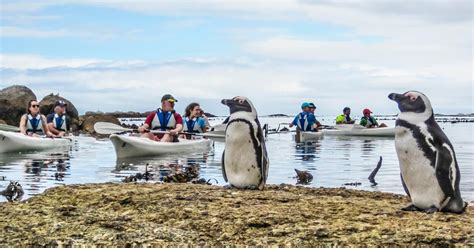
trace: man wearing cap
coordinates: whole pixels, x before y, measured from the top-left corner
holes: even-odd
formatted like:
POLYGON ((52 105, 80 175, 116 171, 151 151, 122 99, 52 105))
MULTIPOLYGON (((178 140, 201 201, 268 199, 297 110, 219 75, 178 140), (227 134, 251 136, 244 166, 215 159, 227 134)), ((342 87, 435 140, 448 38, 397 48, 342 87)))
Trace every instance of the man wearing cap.
MULTIPOLYGON (((315 117, 315 111, 317 107, 316 107, 314 103, 310 102, 309 105, 310 111, 315 117)), ((321 127, 321 123, 316 119, 316 116, 315 119, 316 129, 319 129, 321 127)))
POLYGON ((336 124, 354 124, 355 122, 355 120, 351 119, 350 114, 351 113, 351 109, 349 107, 345 107, 343 110, 343 114, 340 115, 336 117, 336 124))
POLYGON ((157 111, 153 112, 147 116, 145 122, 138 130, 142 135, 142 136, 156 141, 167 142, 173 142, 177 141, 177 137, 178 133, 182 131, 183 127, 183 121, 181 115, 175 112, 174 105, 177 100, 173 96, 169 94, 165 94, 161 100, 161 107, 157 111), (147 132, 149 130, 155 130, 168 131, 164 134, 155 134, 147 132))
POLYGON ((55 102, 54 106, 53 113, 50 113, 47 117, 47 122, 49 130, 57 137, 63 137, 69 129, 70 121, 66 114, 66 109, 67 105, 65 101, 61 100, 59 100, 55 102))
POLYGON ((385 127, 387 126, 383 123, 382 123, 379 125, 377 121, 374 117, 371 116, 372 111, 369 109, 367 108, 363 110, 363 116, 360 121, 360 125, 368 128, 385 127))
POLYGON ((294 120, 288 125, 291 127, 296 126, 302 131, 312 131, 316 129, 316 120, 315 115, 311 113, 310 108, 310 103, 306 102, 304 102, 301 106, 302 112, 295 116, 294 120))

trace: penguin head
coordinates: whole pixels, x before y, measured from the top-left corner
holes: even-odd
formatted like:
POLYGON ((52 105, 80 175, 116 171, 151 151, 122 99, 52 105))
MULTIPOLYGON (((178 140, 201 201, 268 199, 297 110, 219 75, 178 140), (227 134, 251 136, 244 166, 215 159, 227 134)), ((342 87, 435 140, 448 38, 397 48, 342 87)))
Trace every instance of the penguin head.
POLYGON ((257 115, 256 110, 251 102, 248 98, 241 96, 237 96, 231 99, 222 99, 221 103, 228 106, 230 110, 231 115, 238 112, 244 112, 255 115, 255 118, 257 115))
POLYGON ((431 104, 429 100, 423 93, 416 91, 409 91, 402 94, 392 93, 388 96, 388 98, 398 103, 399 110, 403 113, 407 112, 432 115, 432 109, 431 104))

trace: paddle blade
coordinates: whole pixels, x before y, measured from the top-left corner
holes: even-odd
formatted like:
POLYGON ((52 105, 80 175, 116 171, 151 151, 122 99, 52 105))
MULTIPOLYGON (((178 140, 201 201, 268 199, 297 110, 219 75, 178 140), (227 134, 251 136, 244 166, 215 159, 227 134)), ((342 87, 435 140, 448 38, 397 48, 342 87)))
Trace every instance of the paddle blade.
POLYGON ((19 132, 21 130, 18 127, 5 124, 0 124, 0 130, 5 131, 15 132, 19 132))
POLYGON ((97 133, 102 134, 112 134, 125 132, 129 131, 133 131, 133 129, 131 129, 125 128, 116 124, 107 122, 98 122, 94 124, 94 129, 97 133))

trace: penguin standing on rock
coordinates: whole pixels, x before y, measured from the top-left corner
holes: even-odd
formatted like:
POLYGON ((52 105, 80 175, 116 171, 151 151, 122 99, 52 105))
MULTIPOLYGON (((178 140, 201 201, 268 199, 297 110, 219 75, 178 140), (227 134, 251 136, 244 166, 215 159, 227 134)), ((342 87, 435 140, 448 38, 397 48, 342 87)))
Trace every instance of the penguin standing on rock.
POLYGON ((432 213, 438 211, 460 213, 464 211, 467 204, 462 200, 459 187, 460 181, 460 173, 455 154, 452 144, 439 126, 435 120, 433 111, 429 99, 423 94, 416 91, 410 91, 403 94, 391 93, 388 98, 398 103, 400 113, 396 122, 396 129, 395 144, 400 166, 402 183, 405 190, 411 199, 412 203, 411 205, 402 209, 408 211, 424 211, 428 213, 432 213))
POLYGON ((225 135, 225 149, 222 158, 222 170, 225 181, 229 183, 231 187, 247 189, 263 189, 267 179, 269 162, 266 149, 264 135, 255 109, 250 100, 245 97, 238 96, 231 99, 226 99, 222 100, 222 104, 227 105, 230 110, 230 116, 227 123, 225 135))

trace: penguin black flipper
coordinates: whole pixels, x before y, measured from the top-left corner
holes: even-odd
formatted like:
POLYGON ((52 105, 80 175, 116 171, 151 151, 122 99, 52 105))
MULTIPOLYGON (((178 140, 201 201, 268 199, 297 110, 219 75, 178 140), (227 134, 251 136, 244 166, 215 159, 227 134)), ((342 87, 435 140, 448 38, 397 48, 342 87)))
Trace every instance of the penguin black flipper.
POLYGON ((452 181, 456 179, 451 178, 453 174, 455 175, 457 171, 450 171, 452 162, 454 162, 450 152, 447 148, 443 146, 438 146, 436 154, 436 165, 435 167, 437 180, 446 198, 449 197, 453 198, 455 195, 455 190, 452 181))
POLYGON ((264 135, 259 121, 258 118, 254 120, 257 124, 257 129, 258 127, 257 134, 257 139, 261 141, 259 145, 259 150, 257 153, 257 159, 261 162, 259 163, 261 176, 261 181, 260 185, 266 183, 266 181, 268 174, 268 156, 266 148, 264 135))
POLYGON ((223 177, 225 181, 225 182, 229 182, 228 181, 225 170, 225 150, 224 150, 222 155, 221 164, 223 177))

